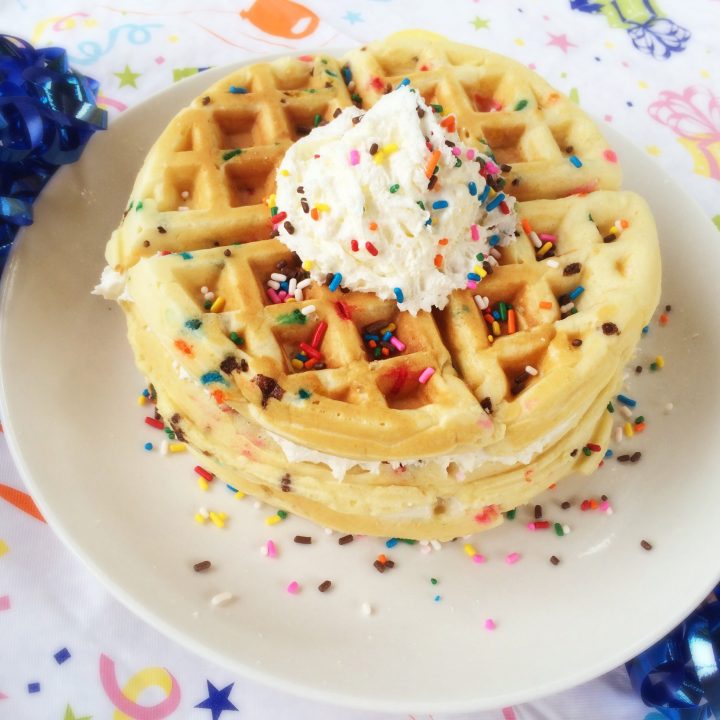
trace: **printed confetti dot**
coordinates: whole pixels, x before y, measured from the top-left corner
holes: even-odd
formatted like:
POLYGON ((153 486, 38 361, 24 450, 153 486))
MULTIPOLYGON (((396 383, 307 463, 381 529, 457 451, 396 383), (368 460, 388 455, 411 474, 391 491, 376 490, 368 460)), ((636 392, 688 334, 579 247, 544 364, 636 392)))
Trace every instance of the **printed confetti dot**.
POLYGON ((9 547, 1 538, 0 540, 0 557, 1 557, 9 551, 9 547))
POLYGON ((32 683, 28 683, 27 688, 28 693, 31 694, 39 693, 41 689, 41 686, 39 682, 30 682, 32 683))
POLYGON ((60 665, 67 661, 71 656, 71 654, 67 648, 63 646, 63 648, 56 652, 53 656, 56 662, 60 665))
POLYGON ((11 606, 10 603, 10 598, 7 594, 3 596, 0 596, 0 612, 9 610, 11 606))
POLYGON ((651 155, 656 157, 660 155, 661 154, 661 150, 658 146, 654 145, 648 145, 650 146, 646 146, 646 151, 651 155))

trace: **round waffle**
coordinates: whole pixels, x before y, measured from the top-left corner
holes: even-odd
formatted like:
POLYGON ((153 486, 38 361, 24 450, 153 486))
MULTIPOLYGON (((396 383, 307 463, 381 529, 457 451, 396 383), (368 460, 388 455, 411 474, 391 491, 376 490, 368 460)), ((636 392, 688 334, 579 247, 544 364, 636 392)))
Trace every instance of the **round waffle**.
POLYGON ((645 202, 633 193, 619 192, 620 168, 594 124, 573 104, 524 67, 498 55, 421 33, 401 34, 350 53, 343 64, 325 55, 244 67, 218 83, 174 119, 152 149, 135 184, 129 207, 106 252, 110 267, 128 280, 122 303, 138 365, 158 391, 158 409, 203 457, 203 463, 236 487, 339 530, 444 539, 492 525, 501 515, 575 469, 591 472, 603 455, 577 453, 587 443, 605 450, 610 424, 605 408, 659 297, 660 263, 654 222, 645 202), (308 282, 297 257, 275 238, 265 198, 274 190, 274 171, 290 143, 352 102, 365 108, 406 76, 428 102, 456 115, 460 137, 509 164, 507 189, 519 196, 517 241, 498 252, 478 288, 454 291, 444 310, 410 315, 372 295, 308 282), (274 275, 301 287, 296 301, 277 303, 267 289, 274 275), (321 334, 322 362, 309 369, 292 364, 298 348, 316 348, 321 334), (377 343, 367 338, 390 336, 401 344, 377 343))

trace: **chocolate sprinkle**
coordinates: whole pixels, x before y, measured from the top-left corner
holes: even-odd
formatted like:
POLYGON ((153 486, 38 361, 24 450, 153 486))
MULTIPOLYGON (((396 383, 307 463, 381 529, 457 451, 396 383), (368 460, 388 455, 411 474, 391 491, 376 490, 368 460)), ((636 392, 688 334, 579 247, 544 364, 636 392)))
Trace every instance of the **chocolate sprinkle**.
POLYGON ((609 243, 614 242, 617 238, 617 237, 614 233, 610 233, 603 238, 603 242, 605 243, 609 243))
POLYGON ((559 558, 557 556, 553 555, 550 557, 550 561, 552 565, 557 566, 560 562, 559 558))
POLYGON ((437 182, 437 175, 434 174, 430 179, 428 185, 428 189, 431 191, 437 182))
POLYGON ((643 549, 647 551, 651 551, 653 547, 651 543, 646 540, 643 539, 640 544, 643 549))
POLYGON ((537 503, 534 507, 534 517, 536 520, 542 518, 543 514, 542 506, 538 504, 537 503))
POLYGON ((378 144, 376 143, 372 143, 369 149, 369 153, 370 155, 374 155, 378 152, 379 148, 378 144))
POLYGON ((291 492, 292 488, 291 487, 291 477, 289 473, 285 473, 281 479, 280 484, 282 492, 291 492))
POLYGON ((601 329, 602 327, 602 332, 606 335, 610 335, 619 334, 619 330, 616 324, 611 322, 607 322, 602 324, 601 329))
POLYGON ((333 113, 333 118, 337 118, 342 112, 341 108, 337 107, 333 113))
POLYGON ((379 571, 377 572, 384 573, 385 571, 385 565, 378 560, 374 560, 373 566, 379 571))
POLYGON ((294 538, 294 542, 298 544, 303 544, 308 545, 312 543, 312 538, 309 536, 296 535, 294 538))
POLYGON ((354 536, 352 534, 348 534, 343 536, 338 539, 338 544, 340 545, 344 545, 350 543, 354 540, 354 536))
POLYGON ((622 463, 630 461, 630 455, 626 454, 622 454, 624 455, 617 456, 617 461, 622 463))
POLYGON ((563 276, 568 276, 576 274, 581 271, 581 263, 577 262, 568 264, 563 271, 563 276))
POLYGON ((572 346, 575 347, 579 347, 582 345, 583 341, 581 339, 577 339, 577 338, 571 341, 572 346))
POLYGON ((168 231, 162 226, 157 226, 157 229, 158 233, 163 234, 164 234, 168 231))
POLYGON ((295 230, 295 229, 293 225, 290 221, 286 221, 283 225, 286 231, 290 234, 294 234, 295 230))
POLYGON ((257 374, 253 379, 261 391, 262 397, 261 406, 266 409, 270 397, 281 401, 285 391, 274 379, 265 375, 257 374))
POLYGON ((630 462, 634 463, 638 462, 641 458, 642 457, 642 453, 638 451, 635 451, 630 457, 630 462))
POLYGON ((301 185, 296 188, 297 193, 302 194, 300 195, 304 194, 305 191, 303 186, 301 185))
POLYGON ((204 106, 209 104, 211 102, 211 98, 208 96, 204 96, 201 101, 204 106))
POLYGON ((144 247, 149 247, 150 245, 150 241, 146 240, 142 242, 144 247))
POLYGON ((231 250, 230 249, 226 249, 224 250, 224 254, 226 257, 230 257, 232 254, 231 250))
POLYGON ((192 565, 195 572, 203 572, 211 567, 211 561, 205 560, 192 565))
POLYGON ((174 413, 171 418, 169 423, 177 439, 182 442, 186 442, 186 437, 180 426, 181 417, 178 413, 174 413))
POLYGON ((559 506, 564 510, 566 510, 570 508, 571 507, 571 503, 569 501, 565 501, 559 506))
POLYGON ((489 396, 481 400, 480 404, 483 410, 488 414, 492 414, 493 410, 492 402, 489 396))
POLYGON ((234 371, 239 370, 239 365, 237 360, 234 356, 230 355, 225 358, 220 364, 220 369, 225 373, 229 375, 234 371))
POLYGON ((330 580, 325 580, 318 586, 318 590, 323 593, 327 591, 331 586, 332 584, 330 580))
POLYGON ((577 448, 572 451, 571 450, 570 456, 572 457, 576 457, 578 453, 578 449, 577 448))

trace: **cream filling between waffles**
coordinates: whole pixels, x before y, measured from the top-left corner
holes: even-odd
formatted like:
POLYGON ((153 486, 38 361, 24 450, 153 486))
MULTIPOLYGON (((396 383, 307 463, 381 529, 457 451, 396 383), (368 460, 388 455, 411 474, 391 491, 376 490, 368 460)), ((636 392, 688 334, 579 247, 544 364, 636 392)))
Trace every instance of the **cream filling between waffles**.
POLYGON ((299 255, 314 281, 325 282, 328 275, 335 277, 334 288, 340 285, 351 290, 374 293, 382 299, 396 299, 400 309, 413 313, 444 307, 452 290, 475 285, 487 272, 482 263, 496 263, 491 249, 513 242, 516 223, 514 199, 491 189, 484 176, 499 173, 499 167, 486 156, 462 145, 454 127, 454 115, 443 116, 425 103, 419 94, 406 85, 382 97, 367 113, 351 106, 326 125, 317 127, 289 148, 277 172, 274 223, 282 242, 299 255))

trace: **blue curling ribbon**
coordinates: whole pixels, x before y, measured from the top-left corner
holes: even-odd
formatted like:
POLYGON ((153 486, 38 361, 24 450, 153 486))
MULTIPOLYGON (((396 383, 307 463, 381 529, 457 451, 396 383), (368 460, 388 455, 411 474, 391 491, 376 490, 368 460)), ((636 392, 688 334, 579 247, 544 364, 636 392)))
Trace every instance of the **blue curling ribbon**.
POLYGON ((645 704, 652 707, 671 720, 709 720, 720 717, 720 599, 720 584, 714 591, 715 598, 699 608, 684 622, 667 636, 625 665, 633 687, 645 704))
POLYGON ((69 69, 66 51, 60 48, 46 48, 38 50, 21 38, 0 34, 0 273, 3 268, 12 243, 20 227, 33 222, 32 204, 57 168, 76 161, 93 132, 107 128, 107 113, 96 106, 97 81, 69 69))

